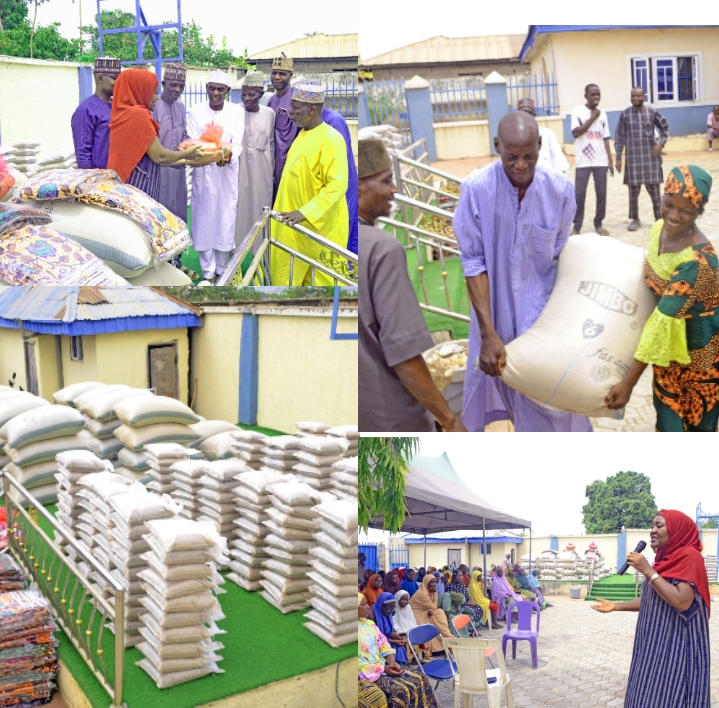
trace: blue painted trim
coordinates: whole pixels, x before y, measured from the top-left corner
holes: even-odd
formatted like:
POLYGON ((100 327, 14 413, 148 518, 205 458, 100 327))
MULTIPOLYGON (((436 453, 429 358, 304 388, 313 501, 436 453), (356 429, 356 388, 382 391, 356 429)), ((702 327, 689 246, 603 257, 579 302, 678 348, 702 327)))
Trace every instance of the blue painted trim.
MULTIPOLYGON (((453 538, 432 538, 427 536, 427 544, 444 544, 460 542, 464 544, 465 540, 469 543, 475 543, 482 544, 484 541, 483 537, 474 537, 464 536, 453 538)), ((487 538, 487 545, 494 543, 516 543, 521 545, 524 540, 520 537, 513 537, 502 536, 487 538)), ((424 544, 424 537, 413 538, 405 537, 405 544, 424 544)))
POLYGON ((235 104, 241 104, 242 100, 241 89, 230 90, 230 101, 235 104))
MULTIPOLYGON (((42 334, 50 334, 71 336, 103 334, 156 329, 168 329, 194 327, 203 326, 199 316, 192 314, 181 315, 136 317, 130 317, 99 321, 49 322, 41 322, 29 320, 23 321, 23 329, 42 334)), ((19 329, 18 322, 0 317, 0 327, 4 328, 19 329)))
POLYGON ((94 87, 93 72, 91 67, 78 67, 79 104, 88 98, 94 93, 94 87))
POLYGON ((360 91, 358 95, 359 99, 358 112, 358 128, 361 129, 371 126, 369 111, 367 96, 367 90, 365 87, 364 90, 360 91))
POLYGON ((241 424, 256 425, 257 421, 258 393, 258 341, 259 319, 257 315, 244 313, 242 320, 240 360, 239 403, 238 422, 241 424))
POLYGON ((430 162, 437 162, 437 152, 435 140, 433 111, 429 86, 425 88, 405 89, 406 100, 412 143, 424 138, 426 142, 426 147, 430 162))
POLYGON ((550 550, 557 551, 558 553, 558 537, 556 536, 550 536, 550 550))
POLYGON ((337 285, 334 290, 334 295, 332 315, 331 330, 330 341, 341 340, 358 340, 358 333, 337 333, 337 327, 339 308, 339 301, 340 289, 337 285))
POLYGON ((557 25, 553 26, 530 26, 527 37, 525 41, 519 56, 520 61, 523 61, 526 55, 533 45, 536 37, 539 34, 565 33, 572 32, 618 30, 665 29, 674 28, 699 27, 718 27, 719 25, 714 26, 710 25, 699 25, 695 26, 681 25, 672 26, 668 25, 626 26, 580 26, 557 25))
POLYGON ((618 536, 617 555, 617 562, 616 566, 618 569, 623 565, 626 560, 627 552, 626 548, 626 544, 627 536, 626 531, 622 531, 618 536))
POLYGON ((502 117, 508 113, 507 84, 499 83, 501 84, 486 84, 485 86, 491 153, 497 157, 498 153, 494 144, 494 139, 498 134, 498 127, 502 117))

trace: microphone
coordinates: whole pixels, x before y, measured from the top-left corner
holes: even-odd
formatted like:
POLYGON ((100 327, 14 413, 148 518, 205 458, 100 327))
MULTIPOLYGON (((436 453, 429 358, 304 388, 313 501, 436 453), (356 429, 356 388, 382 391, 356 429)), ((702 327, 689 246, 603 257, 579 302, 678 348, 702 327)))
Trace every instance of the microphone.
MULTIPOLYGON (((642 540, 637 545, 634 551, 636 553, 641 553, 646 547, 646 542, 642 540)), ((628 562, 625 562, 618 571, 618 574, 621 575, 625 574, 629 567, 628 562)))

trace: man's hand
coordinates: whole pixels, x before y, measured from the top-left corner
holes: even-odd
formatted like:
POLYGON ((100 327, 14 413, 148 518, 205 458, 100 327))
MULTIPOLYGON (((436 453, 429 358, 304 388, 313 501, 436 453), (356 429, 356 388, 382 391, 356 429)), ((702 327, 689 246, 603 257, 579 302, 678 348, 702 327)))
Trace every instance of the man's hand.
POLYGON ((614 166, 612 161, 610 157, 608 164, 608 170, 610 173, 613 178, 615 173, 614 169, 614 166))
POLYGON ((662 143, 657 143, 652 149, 650 154, 654 157, 659 157, 661 154, 663 147, 662 143))
POLYGON ((611 410, 616 410, 624 408, 629 402, 633 388, 633 386, 627 383, 625 379, 611 388, 605 399, 605 405, 611 410))
POLYGON ((305 220, 305 218, 300 211, 295 211, 287 213, 278 213, 279 220, 286 225, 293 226, 305 220))
POLYGON ((455 416, 450 426, 443 427, 443 432, 468 432, 459 416, 455 416))
POLYGON ((493 377, 499 377, 506 365, 506 351, 503 343, 499 337, 496 335, 483 337, 480 358, 480 369, 486 374, 493 377))
POLYGON ((601 110, 597 107, 596 107, 592 110, 591 115, 591 121, 593 122, 597 120, 600 116, 601 114, 601 110))
POLYGON ((615 166, 618 173, 621 173, 622 167, 622 160, 618 158, 616 161, 615 166))

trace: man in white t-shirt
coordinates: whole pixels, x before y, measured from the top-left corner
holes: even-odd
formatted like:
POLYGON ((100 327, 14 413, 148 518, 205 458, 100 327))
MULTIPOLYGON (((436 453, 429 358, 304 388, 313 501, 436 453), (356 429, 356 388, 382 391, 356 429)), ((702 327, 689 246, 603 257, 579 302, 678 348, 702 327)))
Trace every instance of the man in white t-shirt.
MULTIPOLYGON (((541 167, 559 172, 566 172, 570 166, 565 156, 553 131, 545 126, 539 125, 539 133, 541 141, 541 147, 538 160, 537 165, 541 167)), ((517 110, 524 111, 536 118, 536 112, 534 100, 529 97, 524 97, 518 101, 517 110)))
POLYGON ((596 209, 594 221, 595 231, 601 235, 610 235, 602 225, 606 212, 607 170, 614 176, 614 168, 609 141, 610 133, 606 113, 598 107, 601 97, 600 88, 595 84, 588 84, 585 89, 586 104, 574 108, 571 115, 572 134, 575 139, 576 168, 575 187, 577 209, 574 220, 574 234, 579 234, 583 223, 585 200, 589 177, 593 175, 596 198, 596 209))

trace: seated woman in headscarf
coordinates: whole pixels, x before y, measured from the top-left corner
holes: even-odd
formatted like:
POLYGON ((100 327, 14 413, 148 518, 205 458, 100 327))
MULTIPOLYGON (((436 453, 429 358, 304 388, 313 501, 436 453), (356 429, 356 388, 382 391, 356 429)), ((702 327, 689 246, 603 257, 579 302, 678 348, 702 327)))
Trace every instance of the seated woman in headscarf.
POLYGON ((528 580, 531 590, 542 592, 542 588, 538 582, 539 570, 535 566, 530 572, 528 576, 528 580))
POLYGON ((406 639, 402 638, 396 631, 393 625, 393 616, 395 612, 396 602, 394 595, 383 591, 378 597, 372 608, 373 610, 374 622, 396 652, 396 660, 400 663, 407 663, 408 659, 406 648, 406 639))
POLYGON ((160 166, 203 166, 209 163, 201 158, 195 146, 179 151, 168 150, 159 142, 160 127, 151 114, 159 97, 157 77, 154 73, 140 69, 126 69, 117 78, 114 87, 111 116, 109 127, 109 148, 108 169, 114 170, 123 181, 145 192, 153 199, 158 200, 160 195, 160 166))
POLYGON ((445 580, 445 576, 439 571, 435 570, 432 574, 437 580, 437 594, 439 595, 443 594, 446 590, 445 580))
POLYGON ((466 588, 470 587, 469 586, 470 580, 470 570, 466 564, 461 564, 458 569, 462 571, 462 581, 466 588))
POLYGON ((495 571, 495 575, 492 584, 492 600, 498 605, 497 616, 500 619, 505 618, 507 607, 514 602, 523 600, 522 596, 514 592, 504 576, 504 568, 498 566, 495 571))
MULTIPOLYGON (((397 603, 395 613, 392 618, 393 623, 395 630, 400 637, 406 638, 410 630, 418 626, 413 612, 409 604, 410 597, 407 591, 401 590, 394 596, 397 603)), ((431 651, 427 645, 414 645, 414 649, 418 656, 424 653, 426 660, 431 659, 431 651)), ((416 663, 412 656, 412 664, 416 663)), ((411 652, 408 650, 408 657, 411 652)))
POLYGON ((497 604, 489 600, 485 595, 483 588, 483 580, 481 574, 481 570, 478 569, 472 572, 471 581, 468 590, 469 595, 473 602, 482 609, 483 624, 488 625, 489 612, 493 612, 492 617, 493 626, 502 626, 496 614, 498 609, 497 604))
POLYGON ((365 588, 362 593, 366 599, 368 606, 372 607, 379 596, 382 592, 382 577, 378 574, 372 574, 370 577, 365 588))
POLYGON ((428 572, 424 567, 420 567, 417 574, 417 578, 416 579, 420 586, 422 582, 424 577, 427 573, 428 572))
MULTIPOLYGON (((448 591, 438 597, 438 607, 444 611, 448 621, 448 625, 452 624, 455 617, 465 613, 463 606, 465 599, 462 593, 448 591)), ((465 627, 458 630, 454 628, 461 638, 470 638, 469 630, 465 627)))
MULTIPOLYGON (((422 585, 410 600, 410 605, 418 625, 431 624, 435 626, 443 637, 452 637, 444 611, 438 608, 437 582, 434 576, 426 575, 422 585)), ((434 637, 429 644, 431 652, 443 652, 444 648, 440 637, 434 637)))
POLYGON ((447 587, 447 591, 461 594, 464 598, 463 609, 466 608, 472 619, 475 624, 481 623, 483 619, 483 613, 481 607, 476 606, 470 597, 467 588, 464 584, 463 579, 463 572, 459 569, 453 572, 452 580, 447 587))
POLYGON ((401 585, 407 570, 408 569, 404 567, 399 569, 398 570, 398 577, 400 584, 401 585))
POLYGON ((386 705, 390 708, 440 708, 435 698, 428 680, 420 671, 411 667, 402 667, 397 663, 394 650, 375 623, 368 619, 369 608, 363 595, 358 593, 358 700, 373 708, 379 708, 386 705))
POLYGON ((507 581, 513 590, 521 595, 525 600, 532 601, 533 599, 532 593, 527 589, 523 590, 521 585, 517 579, 517 575, 518 569, 522 567, 516 564, 513 569, 507 569, 506 574, 507 581))
POLYGON ((530 593, 530 599, 537 602, 542 607, 548 607, 549 605, 542 595, 541 591, 532 588, 529 581, 529 577, 521 566, 516 569, 516 579, 519 585, 522 589, 522 595, 526 592, 530 593))
POLYGON ((408 568, 404 578, 401 583, 400 587, 405 590, 406 590, 410 597, 418 590, 419 584, 415 580, 415 572, 412 568, 408 568))
POLYGON ((372 569, 365 569, 363 575, 363 579, 362 583, 360 583, 359 587, 359 591, 362 592, 367 586, 369 580, 372 575, 375 575, 375 571, 372 569))
POLYGON ((398 576, 398 569, 392 569, 385 575, 383 585, 382 587, 384 592, 390 593, 393 595, 401 589, 400 582, 398 576))

